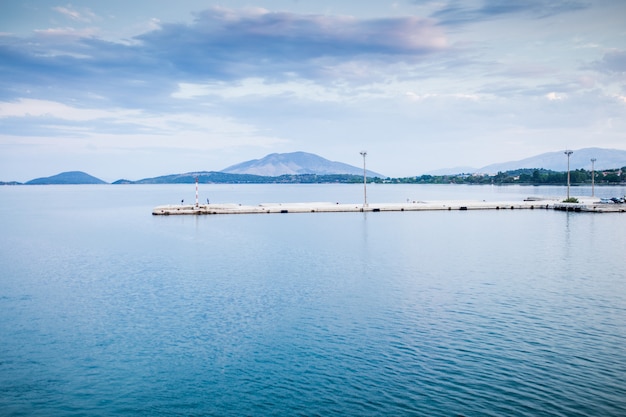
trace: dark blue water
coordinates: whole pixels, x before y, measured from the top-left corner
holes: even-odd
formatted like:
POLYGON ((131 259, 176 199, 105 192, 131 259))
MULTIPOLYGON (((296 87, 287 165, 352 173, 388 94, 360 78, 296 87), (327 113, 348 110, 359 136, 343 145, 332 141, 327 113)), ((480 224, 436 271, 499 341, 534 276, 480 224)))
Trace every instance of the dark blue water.
MULTIPOLYGON (((194 200, 193 186, 19 186, 0 189, 0 416, 152 415, 418 415, 441 416, 626 416, 626 215, 567 213, 544 210, 185 216, 151 216, 152 206, 194 200)), ((211 186, 202 186, 201 201, 253 203, 282 201, 361 201, 362 186, 211 186)), ((370 202, 463 198, 496 200, 538 195, 564 195, 564 188, 509 187, 377 186, 367 189, 370 202)), ((623 196, 624 187, 596 188, 596 195, 623 196)), ((577 188, 572 195, 589 195, 589 188, 577 188)))

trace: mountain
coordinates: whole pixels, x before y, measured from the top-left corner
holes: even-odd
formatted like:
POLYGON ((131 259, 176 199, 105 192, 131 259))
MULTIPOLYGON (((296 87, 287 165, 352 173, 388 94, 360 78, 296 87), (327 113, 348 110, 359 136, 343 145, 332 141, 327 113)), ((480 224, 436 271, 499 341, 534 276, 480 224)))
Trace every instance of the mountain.
MULTIPOLYGON (((454 175, 464 173, 474 173, 495 174, 499 172, 514 171, 520 169, 543 169, 561 172, 567 171, 567 158, 563 151, 548 152, 520 160, 492 164, 479 168, 461 167, 447 168, 426 172, 430 175, 454 175)), ((626 166, 626 150, 622 150, 601 148, 582 148, 584 149, 574 150, 570 158, 570 170, 580 169, 591 170, 591 158, 597 159, 594 165, 595 170, 600 170, 620 168, 626 166)))
POLYGON ((460 167, 446 168, 429 171, 425 174, 430 175, 438 176, 449 175, 456 175, 466 173, 473 173, 477 171, 477 169, 473 167, 465 166, 458 166, 460 167))
POLYGON ((195 182, 197 177, 199 183, 229 183, 233 184, 240 183, 258 183, 263 181, 265 177, 247 174, 233 174, 211 171, 203 171, 199 172, 193 172, 167 175, 151 178, 147 178, 136 181, 120 180, 114 182, 113 184, 190 184, 195 182))
MULTIPOLYGON (((241 174, 248 174, 264 176, 299 175, 305 174, 326 175, 340 174, 359 175, 363 176, 363 168, 357 167, 343 163, 331 161, 314 154, 303 152, 294 152, 292 153, 273 153, 268 155, 261 159, 247 161, 226 168, 221 171, 222 173, 241 174)), ((373 177, 386 178, 382 174, 367 170, 367 176, 373 177)))
MULTIPOLYGON (((585 149, 574 150, 570 158, 570 170, 580 169, 591 170, 591 159, 596 158, 594 168, 598 170, 620 168, 626 166, 626 150, 609 149, 601 148, 583 148, 585 149)), ((567 157, 563 151, 557 151, 542 154, 516 161, 492 164, 479 169, 478 172, 485 173, 496 173, 499 171, 505 172, 523 168, 542 168, 550 170, 563 172, 567 170, 567 157)))
POLYGON ((33 179, 25 183, 27 185, 39 185, 62 184, 107 184, 103 181, 84 172, 78 171, 71 171, 69 172, 64 172, 53 176, 33 179))
MULTIPOLYGON (((207 171, 176 174, 144 179, 138 181, 118 180, 113 184, 139 184, 194 183, 197 176, 200 183, 292 183, 351 182, 353 178, 337 178, 337 176, 358 176, 362 178, 363 172, 362 168, 338 162, 333 162, 314 154, 304 152, 282 153, 270 154, 261 159, 244 162, 231 166, 221 171, 207 171)), ((555 151, 520 160, 488 165, 478 169, 467 167, 457 167, 429 172, 430 175, 451 175, 475 172, 489 174, 526 169, 543 169, 561 172, 567 171, 567 158, 563 151, 555 151)), ((596 158, 595 169, 599 171, 626 167, 626 150, 598 148, 585 148, 574 151, 570 158, 570 170, 591 169, 591 159, 596 158)), ((37 184, 105 184, 107 183, 82 171, 70 171, 47 177, 33 179, 24 184, 30 185, 37 184)), ((385 179, 384 175, 368 170, 367 177, 385 179)), ((2 184, 20 184, 16 182, 0 182, 2 184)))
MULTIPOLYGON (((362 183, 363 179, 362 175, 340 174, 329 174, 325 175, 309 174, 286 174, 278 176, 265 176, 249 174, 235 174, 211 171, 212 172, 203 171, 201 172, 193 172, 169 175, 144 179, 136 181, 131 181, 123 179, 115 181, 111 184, 189 184, 194 183, 197 179, 199 183, 230 184, 288 184, 353 183, 362 183)), ((372 176, 372 180, 376 179, 372 176)))

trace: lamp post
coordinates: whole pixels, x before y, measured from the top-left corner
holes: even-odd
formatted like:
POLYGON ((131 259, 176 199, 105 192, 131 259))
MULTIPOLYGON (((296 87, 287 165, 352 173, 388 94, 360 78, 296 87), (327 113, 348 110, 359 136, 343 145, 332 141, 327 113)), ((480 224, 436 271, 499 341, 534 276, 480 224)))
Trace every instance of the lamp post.
POLYGON ((573 151, 569 150, 564 151, 564 152, 567 156, 567 197, 568 201, 570 197, 570 155, 573 154, 573 151))
POLYGON ((592 164, 592 197, 596 196, 595 195, 595 189, 594 191, 595 181, 594 164, 595 164, 596 158, 592 158, 591 160, 592 164))
POLYGON ((366 158, 367 152, 365 151, 361 151, 360 154, 362 155, 363 159, 363 173, 364 193, 364 200, 363 207, 367 207, 367 194, 366 183, 367 185, 366 178, 366 158))

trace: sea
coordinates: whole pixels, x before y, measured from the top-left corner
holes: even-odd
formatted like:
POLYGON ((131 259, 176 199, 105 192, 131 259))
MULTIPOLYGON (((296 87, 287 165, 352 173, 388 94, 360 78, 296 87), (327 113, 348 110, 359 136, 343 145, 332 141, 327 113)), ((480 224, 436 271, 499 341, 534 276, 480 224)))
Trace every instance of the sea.
MULTIPOLYGON (((582 213, 547 210, 452 211, 154 216, 150 212, 157 205, 195 202, 195 184, 177 185, 66 185, 0 187, 0 416, 602 416, 626 416, 626 213, 582 213)), ((366 194, 362 184, 223 185, 199 184, 199 203, 362 202, 366 194)), ((527 197, 565 197, 566 187, 367 184, 367 203, 446 200, 518 201, 527 197)), ((626 187, 594 187, 598 197, 623 197, 626 187)), ((591 196, 592 188, 571 187, 572 196, 591 196)))

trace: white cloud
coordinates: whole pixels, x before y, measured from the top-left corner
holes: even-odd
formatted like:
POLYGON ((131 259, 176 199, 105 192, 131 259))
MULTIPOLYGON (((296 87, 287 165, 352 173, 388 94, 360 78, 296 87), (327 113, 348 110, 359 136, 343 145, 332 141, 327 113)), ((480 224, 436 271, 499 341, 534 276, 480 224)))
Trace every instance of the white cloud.
POLYGON ((88 23, 93 21, 97 17, 91 10, 87 9, 83 9, 82 12, 77 10, 71 5, 64 6, 66 7, 61 6, 57 6, 52 9, 68 18, 75 21, 84 22, 88 23))
POLYGON ((40 37, 52 39, 73 40, 92 37, 98 33, 98 30, 94 28, 84 28, 78 29, 70 27, 56 27, 58 28, 38 29, 33 31, 40 37))
POLYGON ((567 98, 567 96, 568 95, 559 93, 553 92, 551 92, 545 95, 545 96, 548 100, 553 101, 559 101, 563 100, 567 98))
POLYGON ((217 96, 226 99, 237 99, 247 97, 261 97, 265 98, 279 96, 289 96, 316 101, 343 101, 342 95, 333 87, 328 87, 306 80, 298 80, 283 82, 267 82, 260 78, 248 78, 236 83, 230 83, 220 82, 203 84, 181 83, 178 84, 179 90, 172 94, 172 98, 185 99, 190 99, 205 96, 217 96))
MULTIPOLYGON (((26 99, 11 103, 0 103, 0 118, 45 118, 44 124, 39 127, 47 131, 58 145, 71 147, 81 143, 98 143, 100 147, 113 147, 129 149, 146 147, 165 148, 174 148, 185 147, 190 149, 205 150, 222 149, 243 146, 258 146, 265 147, 287 142, 284 139, 263 134, 254 126, 239 122, 234 119, 203 114, 174 113, 160 114, 149 114, 144 111, 129 109, 83 109, 51 101, 26 99)), ((22 144, 50 143, 50 137, 24 136, 18 141, 22 144)), ((5 135, 0 136, 0 144, 6 144, 8 139, 17 136, 5 135)))
POLYGON ((427 93, 419 94, 412 91, 408 91, 403 94, 410 101, 420 101, 430 99, 438 98, 443 99, 447 99, 466 100, 477 101, 484 97, 478 94, 462 93, 427 93))
POLYGON ((352 103, 372 99, 395 99, 403 97, 411 101, 416 101, 434 98, 476 101, 486 97, 483 95, 465 92, 454 92, 444 88, 435 92, 418 94, 411 89, 417 86, 415 81, 383 81, 356 86, 341 82, 324 85, 308 80, 296 79, 284 82, 268 82, 260 78, 248 78, 236 83, 219 82, 202 84, 186 83, 179 83, 177 91, 172 94, 172 98, 183 99, 194 99, 213 96, 229 100, 235 100, 244 98, 257 97, 270 100, 276 97, 288 97, 315 102, 352 103))
POLYGON ((54 101, 31 99, 26 99, 22 98, 14 102, 0 102, 0 118, 15 117, 49 117, 74 121, 86 121, 107 118, 115 118, 136 116, 140 112, 137 110, 126 110, 118 109, 112 110, 90 109, 85 109, 74 107, 54 101))

